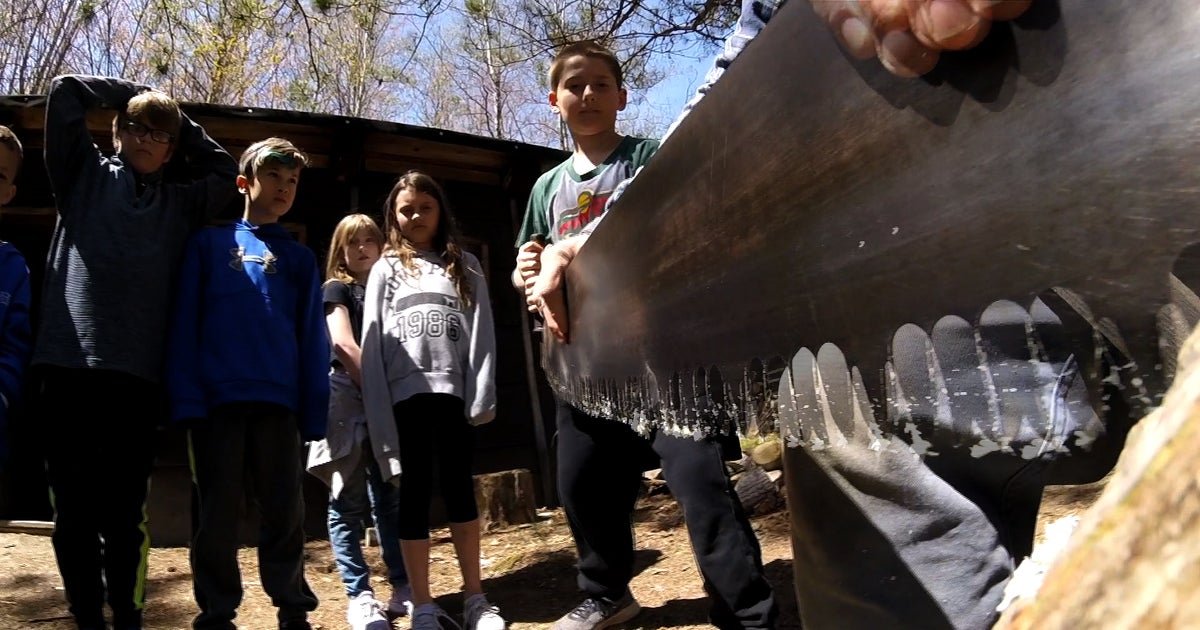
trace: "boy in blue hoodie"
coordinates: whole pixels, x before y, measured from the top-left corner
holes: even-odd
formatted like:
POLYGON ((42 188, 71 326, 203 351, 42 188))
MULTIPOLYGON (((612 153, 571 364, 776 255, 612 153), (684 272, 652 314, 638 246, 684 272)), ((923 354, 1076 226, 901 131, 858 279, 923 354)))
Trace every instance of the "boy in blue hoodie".
POLYGON ((237 523, 244 489, 253 493, 261 521, 258 548, 262 586, 278 610, 279 628, 309 630, 306 617, 319 603, 304 579, 303 502, 301 492, 303 442, 323 438, 329 394, 327 368, 329 352, 316 256, 277 223, 291 207, 306 157, 286 139, 270 138, 249 146, 240 159, 237 187, 246 198, 243 219, 231 225, 204 229, 191 238, 186 251, 174 313, 168 357, 168 386, 173 420, 188 423, 194 482, 199 495, 199 513, 190 553, 196 601, 201 609, 193 628, 231 630, 243 592, 237 557, 237 523))
MULTIPOLYGON (((6 427, 9 410, 17 399, 32 346, 32 335, 29 316, 31 299, 28 268, 22 254, 10 243, 0 241, 0 465, 7 455, 6 427)), ((16 193, 15 180, 23 158, 23 149, 19 140, 9 127, 0 126, 0 207, 7 205, 16 193)))

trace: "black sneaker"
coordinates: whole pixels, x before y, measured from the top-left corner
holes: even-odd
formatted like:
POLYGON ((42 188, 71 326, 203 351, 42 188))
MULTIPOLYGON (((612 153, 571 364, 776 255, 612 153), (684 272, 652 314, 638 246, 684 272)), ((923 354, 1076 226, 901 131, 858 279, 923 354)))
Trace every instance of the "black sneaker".
POLYGON ((630 591, 626 590, 622 596, 615 600, 604 598, 589 597, 568 613, 561 618, 553 625, 552 630, 598 630, 614 626, 634 618, 642 610, 630 591))

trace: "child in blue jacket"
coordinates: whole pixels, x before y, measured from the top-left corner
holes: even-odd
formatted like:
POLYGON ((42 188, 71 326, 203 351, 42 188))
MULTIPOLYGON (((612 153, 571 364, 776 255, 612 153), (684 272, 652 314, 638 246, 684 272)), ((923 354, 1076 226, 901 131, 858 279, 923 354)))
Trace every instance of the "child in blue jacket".
MULTIPOLYGON (((29 315, 31 299, 28 268, 22 254, 11 244, 0 240, 0 464, 7 455, 6 427, 9 410, 16 402, 32 348, 32 335, 29 315)), ((0 126, 0 208, 10 202, 16 193, 15 179, 23 158, 23 149, 19 140, 9 127, 0 126)))
POLYGON ((251 145, 241 157, 236 185, 246 198, 243 219, 231 225, 204 229, 191 238, 185 255, 170 340, 168 382, 173 421, 188 421, 194 480, 199 496, 199 514, 190 552, 196 600, 201 609, 193 628, 231 630, 243 592, 237 560, 237 523, 244 489, 255 497, 261 521, 258 545, 262 586, 279 610, 280 628, 308 630, 307 615, 319 603, 304 579, 303 502, 301 492, 303 442, 324 437, 329 391, 327 371, 329 355, 317 259, 310 249, 297 242, 277 221, 290 210, 306 157, 287 140, 272 138, 251 145))

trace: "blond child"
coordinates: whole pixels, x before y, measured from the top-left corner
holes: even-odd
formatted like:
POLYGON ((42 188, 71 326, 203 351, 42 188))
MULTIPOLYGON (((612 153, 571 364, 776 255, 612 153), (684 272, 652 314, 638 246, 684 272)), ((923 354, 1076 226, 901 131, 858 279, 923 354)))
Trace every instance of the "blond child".
POLYGON ((329 377, 331 394, 326 439, 311 443, 307 470, 330 486, 327 524, 332 549, 348 599, 347 619, 352 630, 390 630, 387 616, 406 616, 413 605, 397 531, 399 520, 399 494, 393 481, 400 469, 395 422, 390 418, 368 426, 362 402, 360 345, 365 287, 372 266, 381 258, 384 236, 372 217, 358 213, 345 216, 336 226, 326 261, 326 281, 322 288, 326 321, 332 348, 329 377), (386 605, 377 600, 369 582, 370 572, 362 553, 363 524, 369 515, 374 521, 393 594, 386 605))

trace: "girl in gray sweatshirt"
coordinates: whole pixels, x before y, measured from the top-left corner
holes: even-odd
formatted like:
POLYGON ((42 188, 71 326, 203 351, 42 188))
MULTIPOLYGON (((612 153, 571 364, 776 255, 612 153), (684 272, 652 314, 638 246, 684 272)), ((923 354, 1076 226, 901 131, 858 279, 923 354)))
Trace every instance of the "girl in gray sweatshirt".
POLYGON ((400 543, 412 590, 414 629, 441 629, 448 615, 434 603, 429 586, 429 519, 435 464, 464 583, 464 630, 503 630, 506 624, 482 591, 480 575, 480 526, 471 473, 473 426, 493 420, 496 406, 494 378, 495 337, 486 282, 479 261, 459 246, 452 217, 441 189, 430 176, 412 170, 400 178, 389 195, 384 209, 387 250, 369 274, 364 302, 362 352, 362 391, 368 425, 394 421, 399 439, 400 483, 400 543))

